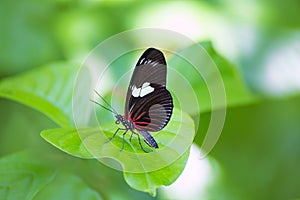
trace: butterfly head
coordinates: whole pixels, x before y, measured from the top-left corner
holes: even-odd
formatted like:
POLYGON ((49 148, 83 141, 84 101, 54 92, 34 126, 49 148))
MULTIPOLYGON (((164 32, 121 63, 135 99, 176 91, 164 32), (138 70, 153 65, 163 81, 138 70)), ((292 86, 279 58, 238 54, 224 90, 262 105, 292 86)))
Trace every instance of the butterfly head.
POLYGON ((115 123, 117 124, 121 124, 119 123, 124 121, 124 117, 122 115, 118 114, 116 115, 115 116, 116 120, 115 123))

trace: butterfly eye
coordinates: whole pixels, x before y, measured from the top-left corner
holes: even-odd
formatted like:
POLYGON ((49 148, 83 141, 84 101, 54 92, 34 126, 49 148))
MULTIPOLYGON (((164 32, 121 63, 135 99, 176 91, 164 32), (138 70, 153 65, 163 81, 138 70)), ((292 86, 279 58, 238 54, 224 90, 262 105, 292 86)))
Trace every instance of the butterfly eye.
POLYGON ((119 124, 120 122, 120 120, 116 120, 115 123, 115 124, 119 124))

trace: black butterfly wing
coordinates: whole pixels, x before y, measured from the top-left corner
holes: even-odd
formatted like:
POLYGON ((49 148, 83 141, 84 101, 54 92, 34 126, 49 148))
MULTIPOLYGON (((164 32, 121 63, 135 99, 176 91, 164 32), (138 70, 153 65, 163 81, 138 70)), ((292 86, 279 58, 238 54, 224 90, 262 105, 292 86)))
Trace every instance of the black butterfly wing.
POLYGON ((170 119, 172 112, 173 108, 173 104, 172 97, 170 93, 166 88, 166 62, 164 56, 162 52, 158 50, 153 48, 149 48, 143 53, 136 66, 133 73, 128 89, 126 99, 125 111, 124 116, 126 120, 133 122, 135 128, 140 131, 150 131, 155 132, 160 130, 166 126, 170 119))
POLYGON ((155 132, 160 130, 164 128, 167 124, 170 119, 172 112, 173 106, 171 94, 164 87, 156 86, 154 91, 150 94, 148 94, 146 98, 139 98, 131 97, 129 104, 132 105, 132 109, 130 109, 129 114, 130 118, 134 125, 137 130, 143 130, 155 132))

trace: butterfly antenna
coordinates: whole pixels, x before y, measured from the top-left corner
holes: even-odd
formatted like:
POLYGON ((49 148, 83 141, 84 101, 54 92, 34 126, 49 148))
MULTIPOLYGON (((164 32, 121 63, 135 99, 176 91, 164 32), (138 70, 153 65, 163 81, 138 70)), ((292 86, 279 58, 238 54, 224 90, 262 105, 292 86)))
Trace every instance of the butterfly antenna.
POLYGON ((107 108, 99 103, 92 100, 91 101, 95 103, 105 109, 110 111, 115 114, 119 114, 118 113, 104 98, 105 97, 103 97, 95 90, 94 89, 95 92, 102 100, 103 101, 110 107, 108 108, 107 108))
POLYGON ((117 114, 117 113, 110 109, 97 102, 93 100, 89 100, 92 102, 107 110, 115 114, 117 114))

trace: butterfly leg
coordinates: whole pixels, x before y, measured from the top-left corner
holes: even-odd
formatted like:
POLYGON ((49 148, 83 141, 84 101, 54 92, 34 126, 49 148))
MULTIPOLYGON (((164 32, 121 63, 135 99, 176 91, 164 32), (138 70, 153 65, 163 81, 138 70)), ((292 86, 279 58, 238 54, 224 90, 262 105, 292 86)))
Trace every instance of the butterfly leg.
POLYGON ((107 140, 106 143, 110 142, 116 135, 118 132, 118 131, 122 130, 126 130, 124 131, 128 130, 124 128, 118 128, 115 132, 112 137, 107 140))
POLYGON ((143 148, 139 134, 133 131, 131 132, 137 135, 139 144, 141 148, 145 153, 149 153, 149 151, 147 151, 143 148))
POLYGON ((131 133, 129 141, 131 142, 132 141, 132 137, 134 133, 131 131, 131 133))
MULTIPOLYGON (((124 148, 124 141, 125 139, 124 138, 126 134, 128 131, 128 129, 125 129, 125 131, 122 136, 122 146, 120 150, 121 152, 124 148)), ((124 130, 124 129, 123 128, 123 130, 124 130)))

